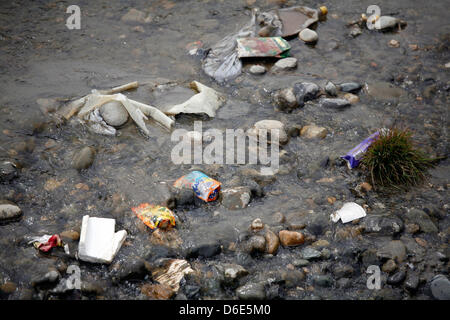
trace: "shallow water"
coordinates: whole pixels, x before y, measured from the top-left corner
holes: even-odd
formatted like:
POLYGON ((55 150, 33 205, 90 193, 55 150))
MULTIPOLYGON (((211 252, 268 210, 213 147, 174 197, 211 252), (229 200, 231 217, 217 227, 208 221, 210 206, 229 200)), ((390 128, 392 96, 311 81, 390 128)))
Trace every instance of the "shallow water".
MULTIPOLYGON (((188 55, 187 44, 201 40, 207 48, 248 22, 250 17, 246 1, 78 1, 81 11, 81 30, 68 30, 65 26, 67 1, 3 1, 0 5, 0 147, 2 159, 13 159, 22 165, 19 177, 0 186, 1 198, 15 201, 24 213, 20 221, 0 225, 0 282, 11 281, 17 284, 16 299, 23 289, 31 288, 30 281, 34 276, 63 261, 67 264, 79 262, 41 255, 31 246, 23 245, 23 236, 59 233, 69 229, 80 230, 82 215, 116 218, 116 230, 125 228, 130 235, 111 266, 99 266, 81 263, 83 277, 105 280, 109 288, 102 297, 113 299, 135 299, 141 297, 139 287, 146 279, 112 286, 112 276, 120 266, 154 251, 150 232, 141 226, 130 208, 143 202, 156 203, 162 201, 157 184, 171 182, 196 167, 223 183, 224 187, 240 185, 250 178, 240 170, 251 165, 172 165, 169 153, 174 145, 168 131, 148 120, 149 138, 144 137, 131 121, 121 129, 118 137, 96 135, 76 121, 60 123, 41 111, 36 102, 38 98, 80 98, 94 88, 105 89, 136 80, 141 84, 138 90, 123 93, 133 99, 160 107, 185 101, 190 81, 196 80, 224 94, 228 100, 213 119, 182 115, 177 117, 175 128, 193 129, 194 120, 203 120, 203 129, 245 129, 262 119, 278 119, 288 127, 314 123, 329 130, 326 138, 319 141, 294 137, 282 148, 288 153, 279 160, 283 171, 276 176, 276 181, 263 187, 264 197, 255 197, 246 209, 229 211, 218 202, 179 207, 175 211, 180 220, 178 232, 183 243, 177 248, 188 249, 200 243, 221 243, 223 253, 207 260, 192 259, 192 263, 206 268, 218 261, 240 263, 235 253, 228 249, 230 243, 237 243, 254 218, 260 218, 269 225, 272 214, 279 211, 286 215, 313 210, 312 225, 322 224, 334 232, 337 226, 323 220, 344 203, 358 198, 349 190, 365 179, 358 170, 350 171, 335 160, 377 129, 394 123, 411 128, 419 145, 431 155, 447 155, 449 69, 443 66, 450 61, 449 46, 448 2, 444 1, 377 1, 383 14, 397 16, 409 23, 402 31, 383 33, 364 29, 360 36, 351 39, 347 22, 358 19, 372 1, 327 1, 328 18, 314 26, 320 40, 312 47, 295 38, 290 41, 292 55, 298 59, 298 69, 282 74, 249 75, 245 63, 242 75, 226 84, 218 84, 202 73, 200 60, 188 55), (390 85, 403 89, 401 96, 383 89, 375 99, 361 90, 359 103, 339 112, 321 109, 316 100, 288 114, 275 110, 268 94, 274 90, 287 87, 298 81, 311 81, 323 87, 328 80, 336 83, 351 82, 390 85), (95 161, 89 169, 78 172, 69 165, 73 155, 84 146, 93 146, 97 150, 95 161), (147 24, 128 24, 119 19, 132 7, 150 14, 154 20, 147 24), (429 98, 424 95, 425 89, 434 83, 437 90, 429 98), (390 48, 387 43, 392 39, 400 41, 400 48, 390 48), (338 199, 333 206, 326 201, 331 195, 338 199), (320 165, 328 156, 331 164, 325 168, 320 165), (176 89, 170 87, 164 91, 161 85, 176 84, 176 89), (418 44, 419 50, 412 50, 408 45, 418 44), (48 187, 50 182, 57 181, 55 189, 48 187), (133 30, 138 25, 143 27, 143 32, 133 30), (331 177, 333 182, 316 182, 331 177), (87 185, 88 191, 81 188, 80 183, 87 185)), ((383 195, 372 193, 363 199, 370 208, 381 202, 389 213, 433 203, 440 208, 448 208, 448 160, 443 160, 431 173, 429 183, 406 192, 383 195)), ((255 278, 266 271, 285 267, 297 254, 297 250, 281 248, 274 258, 253 257, 245 266, 255 278)), ((353 292, 319 288, 312 296, 304 292, 282 293, 281 297, 310 298, 315 295, 324 298, 366 298, 372 294, 360 277, 353 292)), ((369 237, 339 241, 331 235, 332 246, 342 251, 348 246, 376 248, 380 242, 369 237)), ((275 1, 260 0, 253 5, 265 11, 276 6, 275 1)), ((212 291, 204 295, 214 298, 233 298, 232 293, 212 291)), ((319 6, 315 1, 287 1, 291 5, 319 6)), ((443 243, 431 238, 429 248, 442 248, 443 243)), ((34 298, 46 298, 41 293, 35 292, 34 298)), ((172 254, 182 258, 182 250, 172 254)))

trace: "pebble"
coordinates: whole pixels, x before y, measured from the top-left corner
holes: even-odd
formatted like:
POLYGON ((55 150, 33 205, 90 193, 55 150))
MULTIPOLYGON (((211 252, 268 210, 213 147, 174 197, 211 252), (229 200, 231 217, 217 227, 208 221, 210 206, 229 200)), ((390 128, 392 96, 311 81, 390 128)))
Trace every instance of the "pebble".
POLYGON ((264 285, 263 283, 248 283, 236 289, 236 293, 239 299, 244 300, 264 300, 266 297, 264 285))
POLYGON ((279 71, 291 70, 297 67, 297 59, 293 57, 288 57, 290 58, 286 58, 278 60, 274 65, 271 70, 272 71, 276 72, 279 71))
POLYGON ((298 83, 294 84, 293 91, 294 89, 294 94, 300 106, 303 106, 305 102, 315 99, 320 90, 319 86, 317 84, 308 82, 301 82, 303 83, 298 83))
POLYGON ((224 189, 222 192, 222 203, 227 209, 234 210, 246 208, 250 201, 251 195, 251 190, 247 187, 238 187, 234 188, 224 189))
POLYGON ((94 148, 90 147, 85 147, 80 150, 80 151, 76 153, 73 159, 72 164, 73 168, 74 168, 78 170, 86 169, 90 167, 94 161, 95 157, 95 152, 94 148))
POLYGON ((80 236, 79 232, 72 230, 67 230, 60 233, 61 238, 66 238, 75 241, 79 240, 80 236))
POLYGON ((345 99, 335 98, 323 98, 320 103, 322 107, 334 109, 342 109, 351 105, 349 101, 345 99))
POLYGON ((412 292, 416 291, 419 285, 419 278, 417 274, 412 272, 408 272, 407 277, 404 283, 406 289, 412 292))
POLYGON ((354 272, 354 270, 352 266, 351 265, 343 264, 337 264, 339 265, 335 265, 333 269, 333 274, 336 278, 337 279, 343 278, 343 277, 347 278, 351 277, 354 272))
POLYGON ((304 28, 299 34, 299 38, 305 42, 308 43, 313 43, 317 41, 318 40, 318 36, 316 32, 315 31, 308 28, 304 28))
POLYGON ((0 182, 7 182, 17 177, 18 175, 17 169, 13 162, 9 161, 2 161, 0 164, 0 182))
POLYGON ((393 259, 389 259, 382 267, 382 271, 387 273, 391 273, 397 269, 397 265, 393 259))
POLYGON ((430 286, 431 292, 434 298, 438 300, 450 300, 450 281, 443 275, 436 275, 432 280, 430 286))
MULTIPOLYGON (((284 124, 281 122, 276 120, 264 119, 266 120, 262 120, 255 123, 254 127, 258 133, 259 135, 259 129, 263 129, 267 130, 269 137, 270 135, 270 130, 279 130, 279 142, 282 144, 288 142, 288 136, 286 132, 284 124)), ((268 141, 270 141, 270 139, 268 136, 268 141)))
POLYGON ((294 93, 294 92, 293 88, 285 88, 287 89, 282 89, 275 92, 273 96, 274 103, 277 105, 280 110, 285 111, 290 111, 293 109, 297 108, 299 105, 298 101, 294 93))
POLYGON ((363 221, 362 224, 366 233, 376 233, 382 235, 393 235, 398 233, 402 231, 404 227, 402 220, 397 217, 389 215, 367 215, 363 221))
POLYGON ((305 138, 310 139, 314 139, 318 138, 322 139, 326 137, 327 133, 327 129, 326 128, 317 126, 313 124, 314 125, 308 125, 303 127, 300 132, 300 135, 305 138))
POLYGON ((224 272, 224 280, 229 283, 233 282, 244 276, 248 274, 248 271, 243 267, 239 265, 235 264, 227 264, 223 266, 224 272))
POLYGON ((100 114, 106 123, 111 126, 118 127, 126 123, 128 119, 129 115, 127 111, 121 102, 115 101, 111 101, 106 103, 100 107, 100 114))
POLYGON ((362 86, 363 85, 354 82, 350 82, 348 83, 343 83, 339 85, 340 90, 344 92, 355 93, 359 92, 361 90, 362 86))
POLYGON ((294 231, 282 230, 279 233, 279 237, 280 241, 283 246, 296 246, 304 243, 304 237, 302 233, 294 231))
POLYGON ((260 65, 254 65, 250 67, 249 70, 250 73, 256 75, 260 75, 266 73, 266 71, 267 71, 265 67, 260 65))
POLYGON ((292 262, 292 264, 296 267, 304 267, 308 265, 309 265, 309 261, 305 259, 294 259, 292 262))
POLYGON ((335 84, 329 81, 328 81, 325 87, 325 90, 328 95, 333 96, 337 96, 338 89, 337 88, 335 84))
POLYGON ((359 98, 357 95, 351 93, 347 93, 344 95, 344 99, 348 100, 351 104, 355 104, 359 102, 360 99, 359 98))
POLYGON ((394 39, 393 39, 389 41, 388 44, 389 46, 394 48, 398 48, 400 45, 399 41, 398 41, 394 39))
POLYGON ((260 218, 256 218, 258 219, 253 220, 251 224, 251 229, 254 231, 258 231, 264 228, 264 225, 260 218))
POLYGON ((354 38, 362 34, 362 31, 360 27, 358 26, 353 26, 349 34, 350 36, 354 38))
POLYGON ((405 279, 406 278, 406 274, 404 271, 400 271, 396 273, 389 277, 388 276, 387 282, 388 284, 395 285, 401 284, 405 279))
POLYGON ((311 247, 305 247, 301 252, 303 259, 309 260, 321 258, 321 252, 311 247))
POLYGON ((266 247, 265 249, 266 253, 271 254, 275 254, 277 251, 279 247, 280 241, 278 237, 275 233, 270 230, 267 230, 266 234, 265 232, 266 247))
POLYGON ((266 248, 266 242, 265 237, 259 235, 255 235, 250 238, 246 244, 246 248, 248 253, 261 252, 265 252, 266 248))
POLYGON ((5 200, 0 200, 0 222, 2 222, 12 220, 19 218, 22 214, 22 210, 15 204, 12 202, 5 200))

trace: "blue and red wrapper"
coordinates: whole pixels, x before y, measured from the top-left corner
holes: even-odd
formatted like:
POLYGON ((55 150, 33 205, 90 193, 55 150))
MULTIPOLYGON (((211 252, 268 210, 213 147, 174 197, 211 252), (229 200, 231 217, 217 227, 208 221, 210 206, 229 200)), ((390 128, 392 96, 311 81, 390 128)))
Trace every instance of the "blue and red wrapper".
POLYGON ((221 183, 211 178, 203 173, 199 171, 192 171, 192 172, 182 177, 175 181, 174 187, 179 188, 187 187, 192 188, 197 197, 207 202, 216 200, 219 194, 221 183))

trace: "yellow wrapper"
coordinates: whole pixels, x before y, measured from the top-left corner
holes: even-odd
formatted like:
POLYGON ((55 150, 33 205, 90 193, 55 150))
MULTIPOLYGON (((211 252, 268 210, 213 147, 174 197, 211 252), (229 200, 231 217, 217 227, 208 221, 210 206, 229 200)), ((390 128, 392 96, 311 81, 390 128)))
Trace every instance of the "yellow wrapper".
POLYGON ((170 228, 175 226, 175 218, 171 210, 165 207, 157 205, 153 205, 146 203, 142 203, 137 207, 133 207, 132 210, 137 216, 137 217, 143 221, 145 225, 146 225, 152 229, 159 228, 165 229, 166 228, 170 228))

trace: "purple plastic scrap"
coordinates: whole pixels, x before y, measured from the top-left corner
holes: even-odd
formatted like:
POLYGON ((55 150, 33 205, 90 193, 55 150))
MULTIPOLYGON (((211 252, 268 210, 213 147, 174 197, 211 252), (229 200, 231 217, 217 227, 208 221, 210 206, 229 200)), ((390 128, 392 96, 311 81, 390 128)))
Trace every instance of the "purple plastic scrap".
POLYGON ((347 161, 348 166, 350 169, 354 168, 358 166, 362 157, 369 147, 379 136, 379 132, 377 131, 364 140, 354 148, 347 153, 346 155, 341 157, 347 161))

